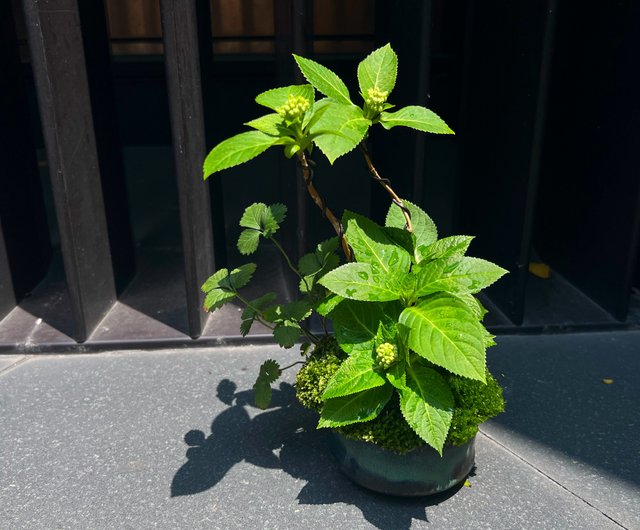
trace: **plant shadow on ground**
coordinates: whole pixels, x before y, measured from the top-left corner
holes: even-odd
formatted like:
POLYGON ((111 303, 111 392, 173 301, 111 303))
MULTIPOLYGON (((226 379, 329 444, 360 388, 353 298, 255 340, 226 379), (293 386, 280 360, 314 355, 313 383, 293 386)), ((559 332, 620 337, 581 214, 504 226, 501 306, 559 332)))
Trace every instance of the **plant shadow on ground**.
POLYGON ((314 505, 344 503, 358 507, 368 522, 382 530, 402 530, 410 528, 413 519, 428 521, 427 508, 445 500, 457 492, 459 487, 436 496, 415 498, 391 497, 369 491, 354 484, 338 470, 325 442, 327 433, 314 429, 318 416, 298 404, 292 384, 282 383, 273 393, 271 409, 252 415, 253 390, 237 392, 236 383, 224 379, 218 385, 217 396, 228 407, 213 419, 210 436, 196 429, 185 434, 184 441, 189 447, 186 454, 188 461, 176 472, 171 485, 171 497, 189 495, 205 491, 218 484, 235 464, 245 461, 259 467, 280 469, 294 478, 307 481, 296 497, 300 504, 314 505))

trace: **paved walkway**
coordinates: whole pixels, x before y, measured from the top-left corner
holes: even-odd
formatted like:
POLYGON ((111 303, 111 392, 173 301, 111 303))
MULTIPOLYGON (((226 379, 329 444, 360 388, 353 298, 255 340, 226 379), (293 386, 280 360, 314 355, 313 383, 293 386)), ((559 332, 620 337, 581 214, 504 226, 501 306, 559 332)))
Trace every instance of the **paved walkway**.
POLYGON ((292 386, 286 382, 274 393, 274 406, 264 413, 250 406, 251 388, 258 364, 267 357, 294 361, 298 351, 282 352, 270 346, 63 356, 0 356, 0 529, 345 529, 377 528, 387 530, 428 529, 640 529, 640 332, 622 332, 536 337, 501 336, 499 346, 490 350, 490 366, 505 388, 509 411, 485 425, 478 439, 477 468, 468 486, 434 499, 396 499, 373 494, 350 483, 336 469, 323 443, 323 432, 313 430, 315 418, 296 403, 292 386))

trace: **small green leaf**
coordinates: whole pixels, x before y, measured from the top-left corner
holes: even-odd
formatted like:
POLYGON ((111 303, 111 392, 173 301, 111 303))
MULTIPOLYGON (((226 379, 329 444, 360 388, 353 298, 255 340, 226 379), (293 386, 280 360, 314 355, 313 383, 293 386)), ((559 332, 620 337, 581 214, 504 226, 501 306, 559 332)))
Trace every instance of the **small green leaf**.
POLYGON ((435 260, 420 266, 414 271, 417 278, 417 296, 423 296, 442 291, 454 294, 461 294, 476 293, 492 284, 508 272, 495 264, 478 258, 453 256, 452 257, 435 260))
POLYGON ((257 407, 264 410, 269 407, 272 393, 270 385, 280 377, 281 373, 280 366, 275 360, 269 359, 262 364, 260 368, 258 377, 253 387, 255 399, 255 403, 257 407))
POLYGON ((422 439, 438 451, 440 456, 450 427, 453 414, 454 398, 448 384, 442 375, 429 367, 415 365, 407 368, 406 388, 400 390, 400 407, 405 420, 422 439))
POLYGON ((276 299, 276 293, 270 292, 250 302, 251 306, 247 306, 242 313, 241 318, 242 320, 240 328, 242 336, 246 336, 249 332, 258 312, 261 312, 265 307, 276 299))
POLYGON ((259 94, 254 100, 259 104, 276 111, 286 103, 290 95, 303 97, 313 104, 314 99, 314 88, 309 84, 302 85, 294 85, 272 89, 259 94))
POLYGON ((284 304, 279 304, 266 309, 264 313, 266 318, 270 321, 283 323, 290 320, 295 321, 301 321, 307 318, 311 313, 311 306, 306 300, 297 300, 284 304))
POLYGON ((285 219, 287 210, 286 206, 278 203, 268 206, 263 203, 255 203, 246 208, 239 223, 241 227, 261 231, 264 236, 268 237, 274 234, 278 229, 281 222, 285 219))
POLYGON ((326 96, 335 100, 341 103, 351 104, 349 92, 343 81, 331 70, 318 63, 294 54, 293 56, 306 80, 310 83, 320 92, 326 96))
POLYGON ((285 130, 284 118, 276 113, 271 113, 248 122, 244 124, 266 134, 273 136, 281 136, 285 130))
MULTIPOLYGON (((411 218, 413 226, 413 233, 416 239, 416 250, 420 255, 422 252, 422 247, 428 246, 437 240, 437 229, 435 224, 431 218, 420 208, 409 201, 403 200, 404 205, 408 208, 411 218)), ((386 216, 385 226, 390 227, 404 229, 406 221, 401 209, 397 205, 392 204, 386 216)))
POLYGON ((259 131, 249 131, 232 137, 218 144, 207 156, 204 163, 203 170, 205 179, 214 173, 246 162, 254 158, 279 141, 277 137, 271 136, 259 131))
POLYGON ((323 400, 340 397, 383 385, 386 383, 385 378, 378 372, 378 368, 371 350, 367 351, 360 351, 353 353, 341 364, 339 369, 331 378, 322 396, 323 400))
POLYGON ((418 106, 409 106, 392 113, 383 111, 380 115, 380 122, 385 129, 390 129, 396 126, 406 126, 423 132, 427 132, 437 134, 455 134, 439 116, 432 111, 424 107, 418 106))
POLYGON ((455 374, 485 382, 486 362, 483 327, 466 304, 454 296, 447 294, 439 294, 427 298, 415 305, 404 309, 398 321, 409 329, 408 344, 417 354, 455 374))
POLYGON ((274 338, 280 346, 286 349, 293 347, 298 340, 301 334, 301 330, 298 325, 290 322, 282 324, 277 324, 273 332, 274 338))
POLYGON ((253 263, 247 263, 231 271, 228 276, 226 276, 220 279, 219 284, 220 288, 233 291, 241 288, 247 285, 256 269, 256 265, 253 263))
POLYGON ((393 387, 389 384, 385 384, 384 386, 373 388, 354 394, 342 397, 330 399, 325 402, 321 413, 318 428, 331 427, 337 427, 359 422, 363 422, 371 420, 377 417, 391 397, 393 392, 393 387))
POLYGON ((453 256, 461 256, 465 254, 471 242, 475 238, 472 236, 461 236, 455 235, 440 239, 429 245, 422 248, 421 261, 425 261, 425 262, 453 256))
POLYGON ((329 100, 323 107, 323 113, 315 123, 310 127, 310 131, 317 146, 327 157, 332 165, 336 159, 354 149, 364 137, 372 121, 363 116, 362 109, 353 105, 340 104, 329 100))
POLYGON ((366 94, 369 89, 373 88, 390 93, 393 89, 396 81, 398 60, 396 55, 389 43, 385 46, 374 51, 369 55, 358 65, 357 74, 361 93, 366 94))
POLYGON ((314 287, 318 279, 331 270, 338 266, 339 262, 339 258, 335 253, 339 245, 337 236, 318 244, 314 252, 304 255, 300 260, 298 264, 298 269, 304 279, 300 281, 300 291, 303 293, 309 293, 314 287))
POLYGON ((205 298, 204 305, 204 310, 211 312, 221 307, 228 302, 234 299, 237 296, 232 292, 223 291, 218 289, 215 289, 208 292, 205 298))
POLYGON ((240 253, 244 255, 249 255, 255 252, 258 248, 260 235, 260 231, 252 229, 246 229, 241 232, 237 243, 237 247, 240 253))
POLYGON ((403 293, 403 279, 407 272, 402 271, 394 271, 388 272, 373 264, 363 263, 348 263, 329 272, 320 279, 319 283, 336 294, 348 299, 373 302, 390 301, 400 299, 403 293))

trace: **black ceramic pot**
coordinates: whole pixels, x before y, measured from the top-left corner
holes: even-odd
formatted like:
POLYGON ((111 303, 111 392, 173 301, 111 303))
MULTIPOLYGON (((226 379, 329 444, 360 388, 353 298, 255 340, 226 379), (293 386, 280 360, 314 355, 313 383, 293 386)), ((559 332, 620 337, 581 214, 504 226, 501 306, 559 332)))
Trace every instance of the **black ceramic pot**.
POLYGON ((463 446, 445 446, 442 458, 433 448, 426 446, 402 455, 362 441, 349 439, 336 432, 332 432, 331 444, 332 451, 337 459, 341 470, 354 482, 369 489, 386 494, 405 496, 420 496, 436 494, 452 488, 466 478, 474 465, 475 451, 475 437, 463 446))

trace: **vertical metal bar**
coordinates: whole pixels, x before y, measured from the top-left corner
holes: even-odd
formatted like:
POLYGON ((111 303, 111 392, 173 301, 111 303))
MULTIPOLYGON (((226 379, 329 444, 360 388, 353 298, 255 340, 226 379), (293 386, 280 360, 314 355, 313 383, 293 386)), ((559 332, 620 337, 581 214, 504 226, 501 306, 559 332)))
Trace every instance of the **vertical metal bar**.
POLYGON ((16 300, 8 258, 2 228, 2 224, 0 221, 0 319, 10 312, 16 304, 16 300))
POLYGON ((204 124, 199 59, 196 12, 194 0, 183 2, 175 0, 160 0, 165 52, 165 62, 178 190, 183 251, 184 255, 187 310, 190 337, 196 338, 201 335, 207 316, 202 309, 203 295, 199 288, 213 268, 213 241, 208 184, 202 180, 202 166, 205 154, 204 124))
POLYGON ((23 0, 29 43, 56 211, 60 234, 60 241, 74 324, 74 338, 81 343, 87 338, 115 301, 115 290, 94 132, 77 0, 23 0))

